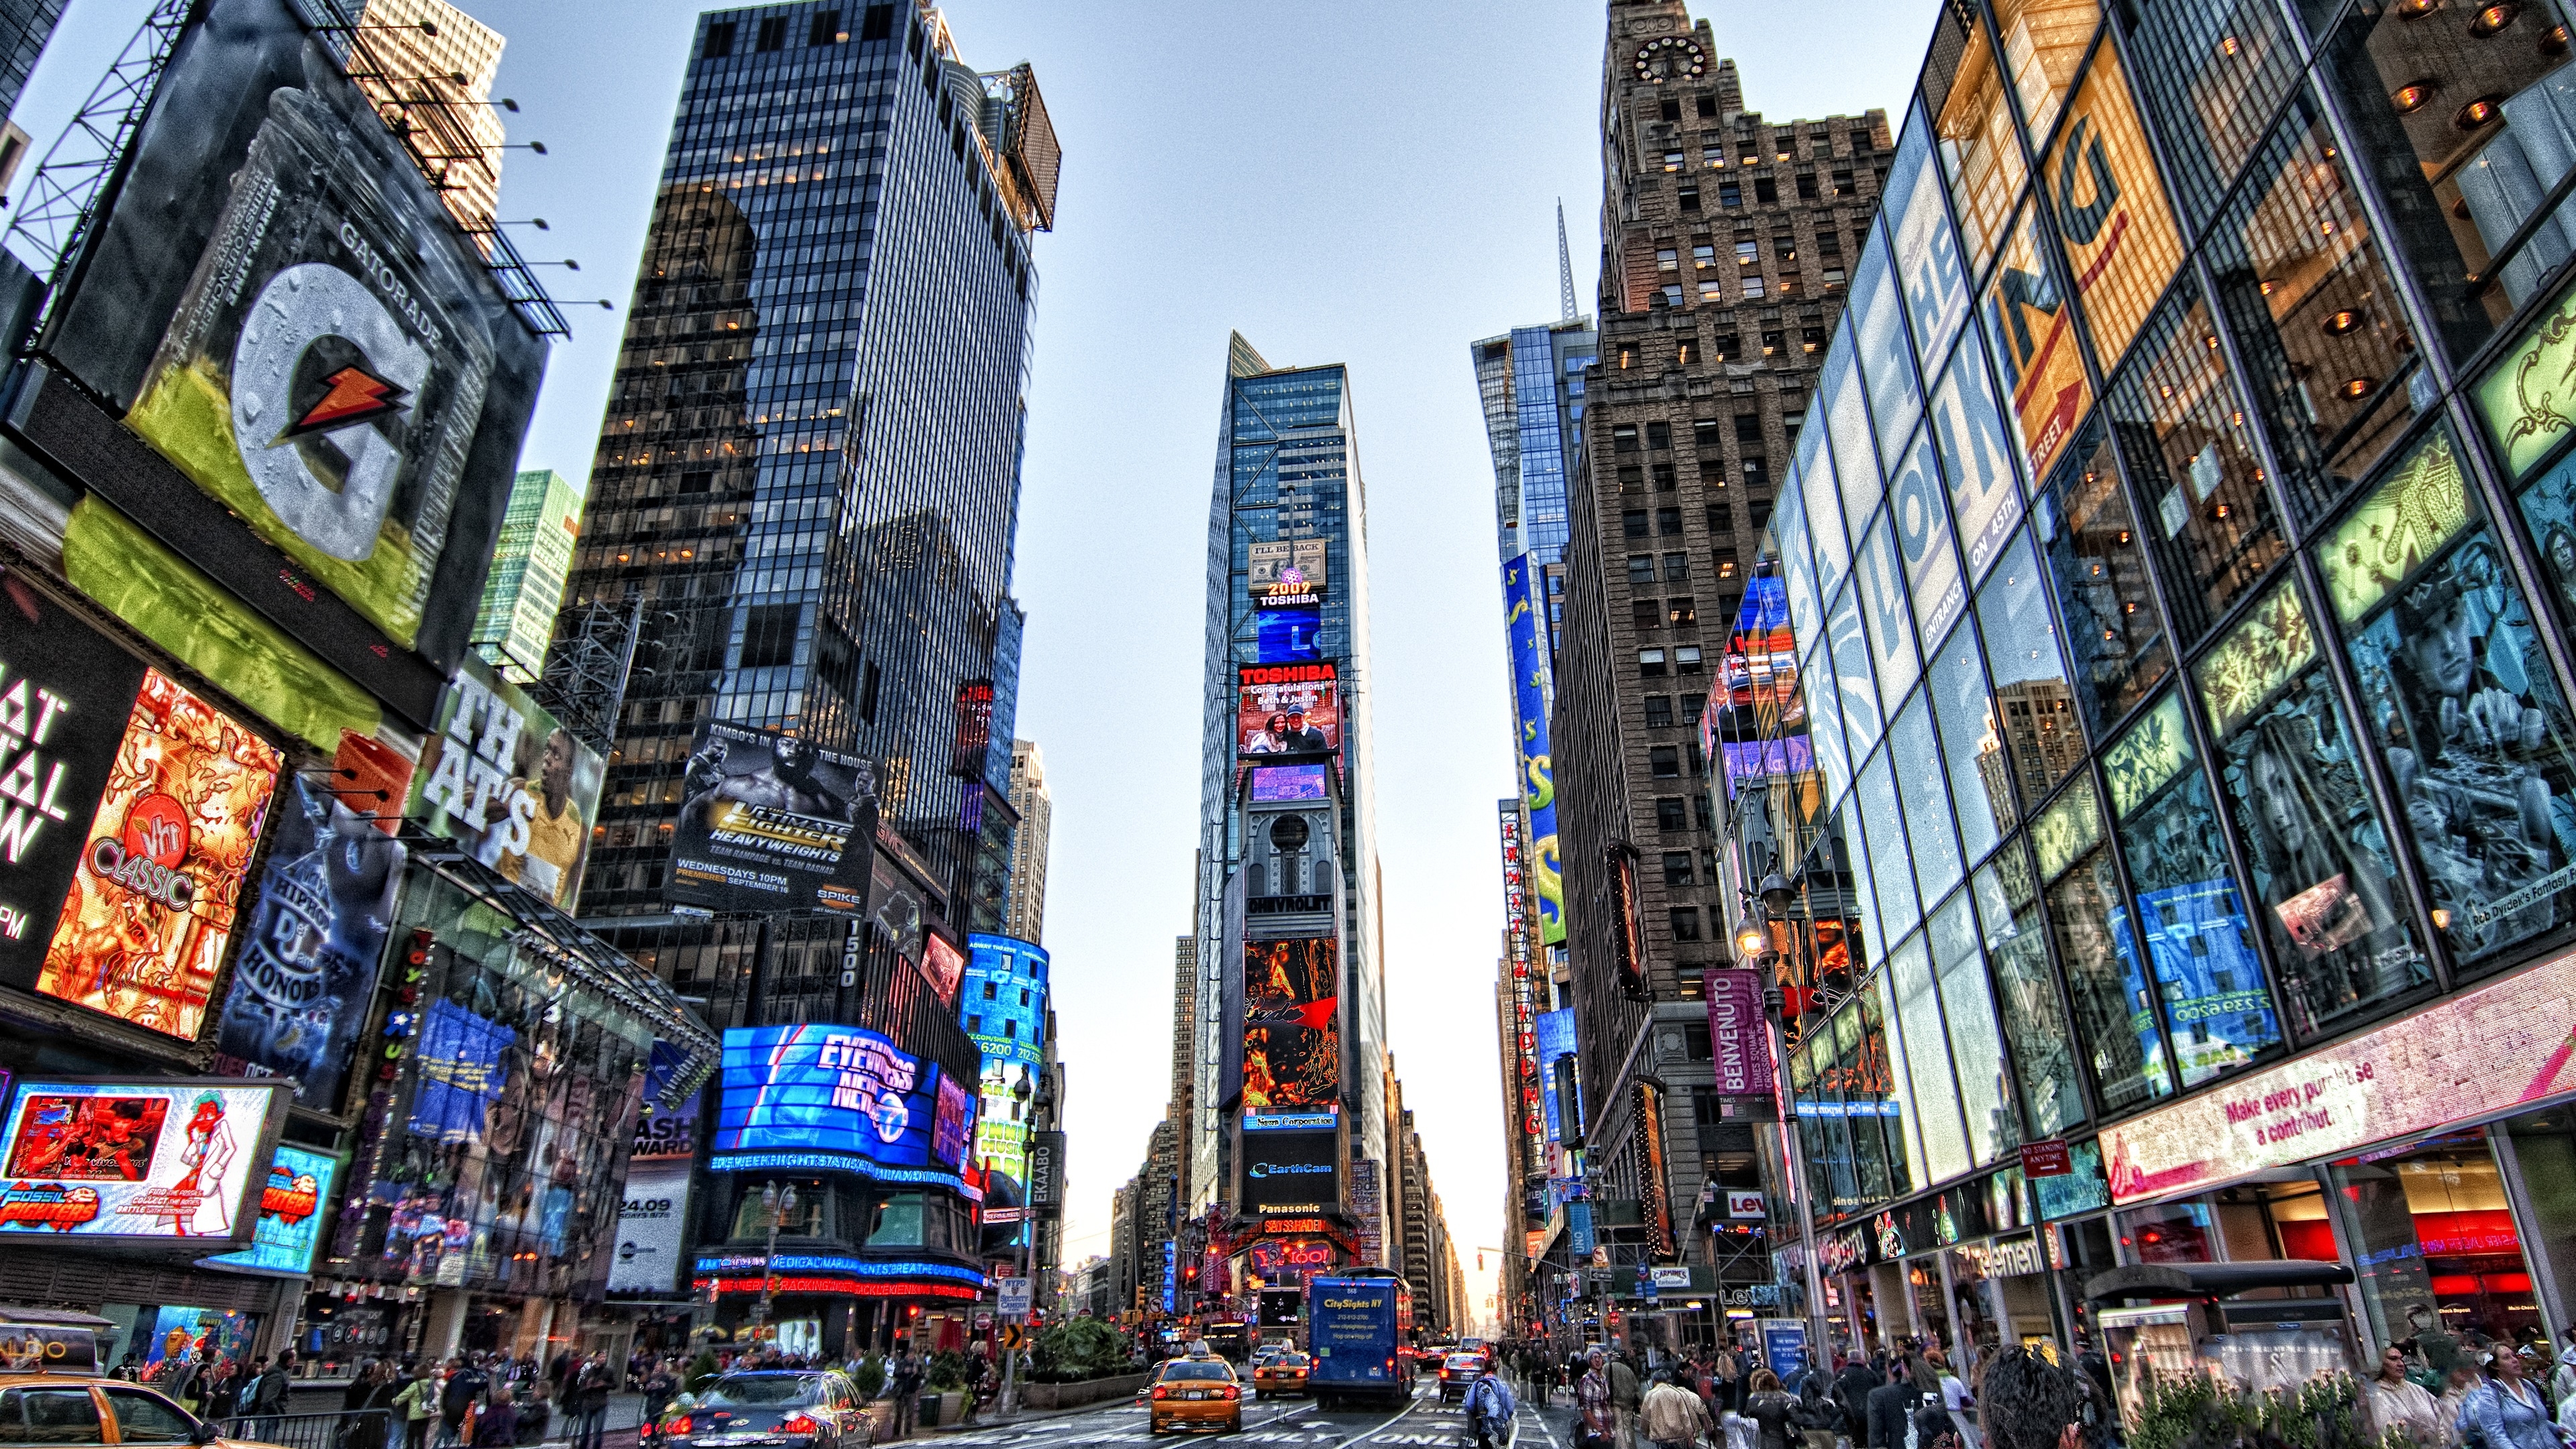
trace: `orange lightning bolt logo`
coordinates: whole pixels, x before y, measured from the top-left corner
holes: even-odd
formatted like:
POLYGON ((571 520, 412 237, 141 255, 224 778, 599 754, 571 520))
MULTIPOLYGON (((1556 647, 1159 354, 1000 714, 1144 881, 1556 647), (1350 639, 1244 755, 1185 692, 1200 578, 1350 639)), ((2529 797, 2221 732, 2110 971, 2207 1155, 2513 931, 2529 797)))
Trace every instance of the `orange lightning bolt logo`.
POLYGON ((343 367, 322 379, 326 389, 322 397, 285 431, 286 438, 333 429, 400 411, 408 397, 408 391, 352 365, 343 367))

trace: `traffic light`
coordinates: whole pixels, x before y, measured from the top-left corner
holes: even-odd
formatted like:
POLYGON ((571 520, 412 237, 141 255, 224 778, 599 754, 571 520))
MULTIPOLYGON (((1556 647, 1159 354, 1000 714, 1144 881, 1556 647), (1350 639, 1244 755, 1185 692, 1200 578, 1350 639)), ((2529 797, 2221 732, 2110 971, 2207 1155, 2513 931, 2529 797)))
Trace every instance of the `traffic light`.
POLYGON ((1135 1288, 1135 1308, 1140 1313, 1146 1308, 1147 1290, 1145 1286, 1140 1284, 1135 1288))

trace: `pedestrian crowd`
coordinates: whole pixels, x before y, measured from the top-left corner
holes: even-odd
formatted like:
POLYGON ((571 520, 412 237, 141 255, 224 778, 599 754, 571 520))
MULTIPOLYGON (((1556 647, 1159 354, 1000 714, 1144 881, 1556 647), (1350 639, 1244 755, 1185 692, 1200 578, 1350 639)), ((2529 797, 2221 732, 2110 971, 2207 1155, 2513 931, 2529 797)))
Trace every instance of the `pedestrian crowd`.
MULTIPOLYGON (((601 1449, 611 1394, 621 1377, 606 1356, 565 1351, 548 1363, 501 1353, 459 1353, 443 1363, 377 1359, 361 1362, 343 1387, 338 1411, 348 1417, 336 1440, 337 1449, 507 1449, 544 1440, 556 1419, 571 1449, 601 1449)), ((275 1440, 297 1372, 294 1353, 244 1359, 211 1349, 192 1349, 147 1365, 131 1353, 113 1372, 116 1377, 152 1384, 204 1419, 234 1422, 237 1438, 275 1440)), ((643 1358, 628 1366, 650 1404, 658 1382, 666 1402, 680 1383, 677 1363, 643 1358)))

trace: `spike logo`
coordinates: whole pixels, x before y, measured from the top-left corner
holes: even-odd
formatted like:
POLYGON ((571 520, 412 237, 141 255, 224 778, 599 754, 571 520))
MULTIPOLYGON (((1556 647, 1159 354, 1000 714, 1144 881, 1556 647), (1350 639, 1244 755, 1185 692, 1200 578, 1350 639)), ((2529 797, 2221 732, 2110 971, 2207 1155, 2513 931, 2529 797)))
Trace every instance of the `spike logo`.
POLYGON ((291 438, 360 423, 403 409, 410 391, 349 364, 323 378, 326 393, 285 431, 282 437, 291 438))

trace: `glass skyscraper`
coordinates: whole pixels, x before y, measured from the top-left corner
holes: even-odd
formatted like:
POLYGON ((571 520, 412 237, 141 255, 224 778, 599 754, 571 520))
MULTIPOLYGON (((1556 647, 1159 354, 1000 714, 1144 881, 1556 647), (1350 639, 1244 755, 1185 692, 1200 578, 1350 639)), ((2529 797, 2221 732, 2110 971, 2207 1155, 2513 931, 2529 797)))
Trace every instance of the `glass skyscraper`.
POLYGON ((1473 343, 1471 351, 1496 477, 1496 511, 1499 553, 1504 560, 1535 552, 1543 565, 1561 564, 1567 537, 1567 480, 1579 475, 1580 433, 1588 370, 1598 363, 1598 336, 1586 318, 1515 329, 1506 335, 1473 343))

